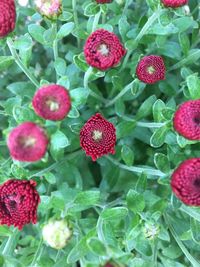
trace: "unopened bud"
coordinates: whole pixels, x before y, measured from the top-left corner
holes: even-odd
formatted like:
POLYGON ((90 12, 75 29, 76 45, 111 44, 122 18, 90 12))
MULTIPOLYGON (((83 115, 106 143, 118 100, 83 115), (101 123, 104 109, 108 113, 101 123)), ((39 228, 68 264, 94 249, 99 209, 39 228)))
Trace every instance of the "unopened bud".
POLYGON ((57 18, 62 12, 62 0, 35 0, 35 4, 37 9, 40 14, 48 18, 53 20, 57 19, 57 18))
POLYGON ((159 226, 156 224, 150 223, 146 223, 144 227, 144 234, 145 238, 146 238, 150 240, 151 240, 157 237, 160 231, 159 226))

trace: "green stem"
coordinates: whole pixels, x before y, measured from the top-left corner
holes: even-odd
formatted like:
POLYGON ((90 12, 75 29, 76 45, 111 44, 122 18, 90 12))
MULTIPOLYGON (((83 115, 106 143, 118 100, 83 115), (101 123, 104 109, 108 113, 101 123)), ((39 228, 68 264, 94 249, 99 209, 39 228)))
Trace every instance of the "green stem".
MULTIPOLYGON (((58 57, 58 41, 56 37, 53 42, 53 49, 54 61, 55 63, 58 57)), ((56 36, 57 33, 57 22, 53 22, 52 27, 55 33, 56 36)), ((56 78, 58 81, 58 75, 56 72, 56 78)))
POLYGON ((92 96, 101 102, 106 103, 107 103, 107 100, 104 98, 100 96, 91 90, 88 84, 89 82, 89 78, 92 73, 93 69, 91 66, 90 66, 86 72, 85 71, 84 80, 84 88, 88 89, 90 91, 90 95, 92 96))
POLYGON ((16 227, 13 231, 12 235, 10 235, 2 252, 2 255, 11 255, 13 252, 16 246, 18 238, 19 238, 20 233, 18 229, 16 227))
POLYGON ((168 217, 168 216, 164 214, 164 218, 166 223, 167 224, 172 235, 176 241, 178 245, 188 260, 192 265, 194 267, 199 267, 200 265, 200 264, 189 252, 185 246, 182 242, 174 229, 173 225, 172 225, 167 217, 168 217))
POLYGON ((96 29, 99 22, 99 21, 101 14, 101 9, 94 17, 93 25, 92 27, 92 31, 93 33, 96 29))
POLYGON ((183 205, 180 207, 180 210, 185 213, 191 217, 192 217, 199 222, 200 222, 200 215, 199 211, 194 208, 183 205))
POLYGON ((112 106, 115 102, 119 99, 131 89, 135 81, 134 79, 131 83, 124 87, 124 89, 120 91, 120 93, 111 100, 109 101, 108 102, 105 106, 106 107, 112 106))
POLYGON ((42 170, 29 176, 28 179, 33 178, 31 177, 41 176, 50 171, 56 168, 61 164, 65 163, 68 160, 70 160, 77 157, 78 156, 82 153, 83 153, 82 150, 78 150, 76 151, 75 151, 71 153, 70 153, 64 157, 61 161, 57 162, 56 162, 50 166, 45 169, 42 170))
POLYGON ((127 121, 134 122, 132 123, 136 122, 136 126, 140 127, 149 128, 159 128, 164 126, 165 125, 167 124, 165 123, 161 123, 147 122, 137 121, 133 118, 128 118, 130 117, 123 115, 125 116, 122 116, 120 117, 127 121))
POLYGON ((120 73, 122 69, 124 69, 129 59, 129 58, 131 55, 133 51, 134 50, 128 50, 128 52, 127 52, 122 65, 119 71, 120 73))
POLYGON ((25 74, 36 87, 39 88, 40 86, 39 82, 38 82, 34 76, 29 70, 23 63, 19 57, 14 47, 14 44, 11 38, 9 36, 7 39, 7 44, 13 57, 14 57, 16 63, 25 74))
POLYGON ((43 243, 43 238, 41 238, 39 242, 39 244, 37 250, 35 254, 32 262, 30 266, 30 267, 34 267, 36 263, 36 262, 38 259, 38 257, 40 253, 43 243))
POLYGON ((148 166, 143 167, 131 166, 130 167, 120 163, 116 160, 109 156, 107 156, 105 157, 115 165, 122 169, 133 172, 138 173, 147 173, 145 174, 155 176, 162 177, 166 175, 162 172, 153 168, 149 168, 148 166))
MULTIPOLYGON (((72 5, 73 11, 74 21, 76 28, 77 32, 79 29, 79 24, 77 12, 77 2, 76 0, 72 0, 72 5)), ((77 45, 79 49, 80 47, 80 39, 77 35, 77 45)))

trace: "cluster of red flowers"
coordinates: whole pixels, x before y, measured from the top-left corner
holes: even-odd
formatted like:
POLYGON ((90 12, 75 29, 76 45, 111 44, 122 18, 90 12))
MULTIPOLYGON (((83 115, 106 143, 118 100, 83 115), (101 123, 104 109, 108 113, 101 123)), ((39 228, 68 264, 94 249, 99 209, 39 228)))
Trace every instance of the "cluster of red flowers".
POLYGON ((16 18, 16 14, 15 1, 13 0, 0 0, 0 38, 3 37, 4 37, 14 30, 15 26, 16 18))

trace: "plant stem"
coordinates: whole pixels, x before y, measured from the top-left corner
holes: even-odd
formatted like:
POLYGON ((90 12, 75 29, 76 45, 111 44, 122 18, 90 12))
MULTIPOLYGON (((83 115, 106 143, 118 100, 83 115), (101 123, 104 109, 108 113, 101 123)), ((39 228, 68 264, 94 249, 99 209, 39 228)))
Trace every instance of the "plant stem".
POLYGON ((96 29, 99 22, 99 21, 101 14, 101 9, 94 17, 93 25, 92 27, 92 31, 93 33, 96 29))
MULTIPOLYGON (((53 49, 54 61, 55 63, 58 57, 58 41, 56 37, 53 42, 53 49)), ((57 33, 57 22, 53 22, 52 27, 55 32, 56 35, 57 33)), ((56 80, 58 80, 58 75, 56 72, 56 80)))
POLYGON ((15 47, 14 49, 14 44, 11 38, 9 36, 7 39, 7 44, 13 57, 14 57, 16 63, 25 74, 36 87, 39 88, 40 86, 39 82, 38 82, 34 76, 29 70, 23 63, 19 57, 17 53, 15 47))
POLYGON ((31 263, 30 267, 34 267, 35 265, 41 250, 43 243, 43 238, 41 238, 39 242, 39 244, 37 250, 35 254, 32 262, 31 263))
POLYGON ((147 167, 149 166, 141 167, 133 166, 129 167, 125 165, 120 163, 116 160, 109 156, 107 156, 105 157, 109 160, 115 165, 122 169, 124 169, 132 172, 139 173, 146 173, 148 175, 162 177, 166 175, 162 172, 158 170, 151 168, 147 167))
MULTIPOLYGON (((79 24, 77 12, 77 2, 76 0, 72 0, 72 5, 73 11, 74 21, 76 28, 77 32, 79 29, 79 24)), ((77 35, 77 45, 79 49, 80 47, 80 39, 77 35)))
POLYGON ((129 91, 132 87, 135 81, 134 79, 131 83, 124 87, 124 89, 120 91, 121 92, 112 99, 113 100, 108 101, 108 103, 104 106, 107 107, 112 106, 116 101, 129 91))
POLYGON ((92 96, 101 102, 106 103, 107 103, 107 100, 104 98, 100 96, 94 92, 90 89, 88 84, 89 80, 89 78, 92 73, 93 67, 92 69, 91 65, 85 73, 84 78, 84 88, 88 89, 90 91, 90 95, 92 96))
POLYGON ((19 230, 16 227, 13 231, 12 235, 10 235, 2 252, 2 255, 11 255, 11 254, 14 250, 16 246, 15 244, 16 244, 20 234, 19 230))
POLYGON ((159 128, 164 126, 165 125, 167 124, 165 123, 161 123, 147 122, 137 121, 133 118, 128 118, 130 117, 123 115, 125 116, 122 116, 120 117, 127 121, 134 122, 136 122, 136 126, 140 127, 149 128, 159 128))
POLYGON ((57 162, 56 162, 50 166, 45 169, 42 170, 29 176, 28 179, 32 178, 32 177, 44 175, 46 173, 56 168, 61 164, 65 163, 67 161, 65 160, 70 160, 77 157, 78 156, 82 153, 84 152, 82 150, 78 150, 73 152, 72 152, 65 156, 61 161, 57 162))
POLYGON ((167 224, 172 235, 176 241, 178 245, 188 260, 192 265, 194 267, 199 267, 200 265, 200 264, 189 252, 185 246, 182 242, 174 229, 174 228, 167 217, 168 217, 168 216, 164 214, 164 216, 163 214, 166 224, 167 224))

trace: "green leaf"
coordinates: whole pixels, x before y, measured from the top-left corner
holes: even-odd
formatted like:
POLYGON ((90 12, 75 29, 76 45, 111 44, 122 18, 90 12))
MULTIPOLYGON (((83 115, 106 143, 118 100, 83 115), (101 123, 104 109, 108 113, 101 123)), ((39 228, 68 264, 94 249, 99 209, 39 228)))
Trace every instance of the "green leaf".
POLYGON ((91 206, 89 205, 95 205, 99 203, 100 197, 100 192, 98 191, 86 191, 82 192, 78 193, 78 194, 74 202, 76 204, 91 206))
POLYGON ((121 138, 126 136, 131 135, 132 132, 136 125, 136 122, 134 121, 130 122, 125 121, 121 122, 116 126, 117 138, 121 138))
POLYGON ((54 174, 50 172, 49 172, 45 174, 44 175, 44 176, 48 183, 49 182, 51 184, 55 184, 56 182, 56 178, 54 174))
POLYGON ((187 34, 185 33, 180 33, 179 36, 179 42, 181 47, 184 54, 187 55, 189 51, 190 47, 190 41, 187 34))
POLYGON ((68 22, 70 23, 66 23, 62 25, 57 34, 57 38, 58 40, 63 38, 70 34, 72 31, 74 27, 74 23, 72 22, 68 22))
POLYGON ((89 3, 86 7, 85 5, 84 11, 84 15, 87 16, 91 16, 97 14, 100 10, 100 5, 98 5, 95 3, 89 3))
POLYGON ((85 72, 86 72, 89 66, 88 65, 85 60, 83 55, 81 54, 77 55, 76 54, 73 58, 73 60, 76 66, 81 70, 85 72))
POLYGON ((127 20, 126 16, 123 15, 120 19, 119 22, 119 29, 120 35, 121 35, 123 40, 125 41, 127 39, 126 35, 129 30, 130 25, 129 24, 127 20))
POLYGON ((153 108, 153 113, 154 121, 157 122, 163 122, 164 118, 162 114, 162 111, 165 107, 165 103, 160 99, 159 99, 154 103, 153 108))
POLYGON ((28 26, 28 30, 32 37, 38 42, 42 44, 45 44, 44 34, 45 30, 46 29, 41 26, 36 24, 32 24, 28 26))
POLYGON ((187 84, 191 98, 194 99, 199 99, 200 97, 200 80, 197 75, 198 74, 193 74, 189 76, 186 79, 187 84))
POLYGON ((103 220, 107 220, 109 221, 116 220, 120 220, 126 217, 126 216, 128 212, 127 208, 123 207, 115 207, 113 208, 108 208, 102 211, 102 213, 100 215, 103 220))
POLYGON ((155 101, 156 101, 156 97, 157 96, 153 95, 151 96, 144 101, 138 110, 136 114, 136 119, 138 120, 147 116, 151 113, 152 109, 152 107, 155 101))
POLYGON ((101 241, 96 238, 92 238, 88 240, 87 243, 88 246, 91 251, 92 252, 97 255, 99 256, 103 256, 106 255, 106 249, 104 245, 101 241))
POLYGON ((154 156, 154 162, 156 167, 160 170, 165 173, 169 173, 170 169, 169 161, 166 155, 165 155, 161 153, 156 153, 154 156))
POLYGON ((166 135, 168 134, 166 133, 170 130, 165 126, 161 127, 154 131, 154 132, 150 139, 150 143, 152 147, 160 147, 164 144, 166 135))
POLYGON ((144 173, 142 173, 138 179, 136 183, 135 189, 138 193, 142 193, 145 192, 147 184, 147 175, 144 173))
POLYGON ((126 164, 128 166, 132 166, 134 159, 134 154, 131 148, 126 145, 125 144, 122 148, 121 153, 122 158, 126 164))
POLYGON ((192 235, 193 240, 199 245, 200 243, 200 222, 199 222, 196 220, 192 218, 190 219, 190 223, 192 235))
POLYGON ((0 236, 4 236, 2 237, 6 236, 10 236, 12 233, 12 232, 9 228, 8 226, 2 226, 1 224, 0 229, 0 236))
POLYGON ((70 94, 72 102, 75 107, 77 107, 81 106, 85 104, 89 95, 89 90, 85 88, 81 87, 77 88, 72 90, 70 90, 70 94))
POLYGON ((66 62, 65 60, 61 58, 57 58, 55 62, 54 61, 54 65, 57 75, 61 76, 65 76, 66 72, 66 62))
POLYGON ((5 70, 11 65, 12 65, 13 61, 14 63, 14 58, 11 56, 0 56, 0 71, 4 71, 5 70))
POLYGON ((80 114, 79 113, 79 112, 75 106, 73 104, 71 108, 71 109, 67 116, 67 117, 72 118, 78 118, 80 114))
POLYGON ((60 150, 58 149, 64 148, 70 145, 70 143, 68 139, 64 133, 59 130, 57 130, 51 137, 51 148, 55 151, 60 150))
POLYGON ((128 207, 131 211, 135 212, 135 213, 143 211, 145 207, 145 201, 143 195, 131 189, 130 189, 128 193, 126 198, 128 207))

